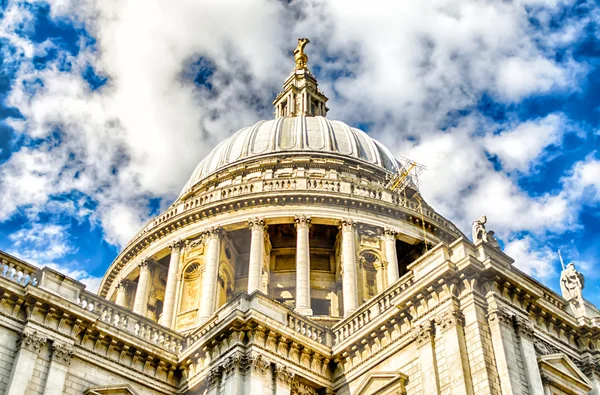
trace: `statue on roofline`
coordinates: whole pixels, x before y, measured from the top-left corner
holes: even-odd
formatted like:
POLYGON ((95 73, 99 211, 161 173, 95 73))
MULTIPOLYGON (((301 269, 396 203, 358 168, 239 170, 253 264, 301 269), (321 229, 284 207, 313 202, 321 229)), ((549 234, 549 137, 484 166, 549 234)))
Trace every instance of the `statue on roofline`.
POLYGON ((560 283, 561 291, 563 297, 568 300, 572 299, 578 302, 582 300, 582 290, 584 287, 584 278, 582 274, 576 270, 574 264, 570 263, 565 266, 562 257, 559 250, 559 256, 561 264, 563 269, 561 273, 560 279, 560 283))
POLYGON ((488 243, 488 234, 485 227, 485 223, 487 222, 487 217, 484 215, 472 222, 472 239, 474 244, 481 240, 488 243))

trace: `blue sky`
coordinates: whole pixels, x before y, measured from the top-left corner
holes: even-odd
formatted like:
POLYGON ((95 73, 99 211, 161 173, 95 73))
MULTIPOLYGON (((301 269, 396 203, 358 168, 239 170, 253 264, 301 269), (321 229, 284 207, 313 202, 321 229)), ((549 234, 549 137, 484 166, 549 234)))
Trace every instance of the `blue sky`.
POLYGON ((140 3, 133 1, 91 1, 22 2, 2 0, 0 30, 0 248, 39 265, 50 265, 96 287, 104 271, 125 243, 154 215, 165 209, 176 197, 196 165, 217 142, 257 120, 273 117, 271 102, 293 65, 291 54, 297 37, 310 37, 309 64, 329 99, 330 117, 363 128, 397 154, 417 160, 428 168, 423 178, 422 194, 437 211, 469 233, 470 222, 484 213, 516 265, 556 290, 560 268, 556 252, 557 248, 586 275, 585 297, 599 305, 600 232, 600 13, 592 1, 550 1, 490 2, 454 0, 391 4, 387 2, 315 1, 280 3, 265 1, 232 2, 140 3))

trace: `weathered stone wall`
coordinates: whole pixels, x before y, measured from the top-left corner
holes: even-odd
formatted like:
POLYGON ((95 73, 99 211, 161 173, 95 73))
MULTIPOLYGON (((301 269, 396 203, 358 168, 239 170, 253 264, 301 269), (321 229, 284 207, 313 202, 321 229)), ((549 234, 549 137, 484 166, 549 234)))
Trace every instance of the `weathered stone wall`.
POLYGON ((5 393, 6 391, 12 369, 16 351, 16 344, 18 337, 16 332, 0 325, 0 393, 5 393))

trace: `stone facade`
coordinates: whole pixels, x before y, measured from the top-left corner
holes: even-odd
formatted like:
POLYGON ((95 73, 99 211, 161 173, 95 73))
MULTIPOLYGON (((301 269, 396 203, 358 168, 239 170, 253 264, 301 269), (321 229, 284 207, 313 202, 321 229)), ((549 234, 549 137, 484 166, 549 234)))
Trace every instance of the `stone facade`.
POLYGON ((600 394, 600 311, 580 297, 576 272, 564 280, 575 297, 567 300, 515 268, 512 259, 502 252, 491 232, 485 232, 485 216, 474 223, 474 242, 421 200, 415 179, 405 173, 413 164, 395 160, 386 148, 360 131, 326 117, 326 99, 306 65, 305 38, 297 50, 298 63, 275 102, 277 118, 242 130, 217 147, 198 167, 178 199, 167 211, 153 220, 127 245, 107 271, 97 295, 85 290, 84 285, 49 268, 39 269, 0 251, 0 392, 11 395, 40 394, 235 394, 336 394, 343 395, 382 394, 600 394))

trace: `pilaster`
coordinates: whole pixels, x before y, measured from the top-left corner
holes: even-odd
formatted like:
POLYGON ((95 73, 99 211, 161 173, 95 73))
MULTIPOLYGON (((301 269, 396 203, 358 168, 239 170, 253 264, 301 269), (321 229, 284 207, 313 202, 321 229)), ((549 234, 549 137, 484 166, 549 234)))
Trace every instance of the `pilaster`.
POLYGON ((421 371, 421 377, 426 381, 426 385, 423 386, 423 395, 440 395, 440 388, 435 349, 435 340, 434 342, 435 328, 432 322, 428 321, 414 329, 413 337, 414 337, 417 347, 419 360, 421 371))
POLYGON ((495 359, 499 377, 502 394, 522 394, 527 393, 524 389, 521 382, 517 357, 514 348, 514 341, 512 338, 514 332, 513 325, 513 315, 508 312, 502 307, 498 306, 495 302, 488 307, 488 319, 495 359))
POLYGON ((38 355, 41 349, 47 341, 46 337, 31 328, 25 328, 24 332, 20 334, 17 343, 17 353, 13 365, 7 388, 6 395, 25 395, 28 389, 29 383, 33 375, 38 355))
POLYGON ((51 359, 49 369, 43 394, 46 395, 62 395, 65 382, 71 359, 73 355, 73 345, 68 344, 57 341, 53 341, 51 359))
POLYGON ((464 332, 464 317, 462 312, 454 308, 452 308, 436 318, 436 322, 439 329, 439 341, 443 342, 446 360, 449 382, 449 393, 464 394, 474 394, 473 389, 468 358, 466 348, 464 332))
POLYGON ((296 374, 290 370, 286 366, 280 365, 275 365, 274 372, 276 378, 275 382, 276 386, 275 395, 289 395, 292 388, 292 383, 296 374))
POLYGON ((519 341, 519 345, 530 390, 530 393, 534 394, 543 393, 543 385, 537 360, 533 340, 534 330, 534 326, 527 317, 515 317, 515 328, 519 341))
POLYGON ((272 381, 271 363, 260 354, 253 352, 247 359, 247 372, 245 378, 245 394, 263 394, 272 393, 272 381))

